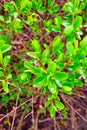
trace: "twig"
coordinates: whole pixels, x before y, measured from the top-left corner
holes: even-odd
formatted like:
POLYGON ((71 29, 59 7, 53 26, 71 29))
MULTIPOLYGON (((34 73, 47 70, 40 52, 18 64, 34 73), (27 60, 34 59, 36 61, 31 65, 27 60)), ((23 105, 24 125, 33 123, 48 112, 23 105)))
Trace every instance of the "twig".
MULTIPOLYGON (((39 123, 42 123, 53 120, 52 118, 45 118, 47 119, 39 120, 39 123)), ((55 117, 56 120, 61 120, 61 117, 55 117)), ((62 120, 70 120, 70 118, 62 118, 62 120)))
POLYGON ((0 5, 3 9, 4 7, 2 3, 1 2, 0 5))
POLYGON ((37 15, 43 20, 44 20, 44 18, 40 13, 39 11, 36 11, 37 15))
POLYGON ((24 120, 30 115, 32 114, 32 111, 28 113, 24 118, 24 120))
POLYGON ((87 97, 77 94, 74 93, 72 94, 82 98, 86 98, 87 97))
POLYGON ((33 95, 32 97, 32 119, 33 127, 32 125, 33 129, 35 124, 34 117, 34 108, 33 103, 34 105, 33 100, 33 95))
POLYGON ((55 115, 54 117, 54 130, 58 130, 56 128, 56 123, 57 125, 55 115))
POLYGON ((21 130, 21 128, 24 116, 25 116, 26 110, 27 109, 25 109, 20 119, 19 123, 17 127, 17 130, 21 130))
MULTIPOLYGON (((10 112, 0 119, 1 122, 3 119, 4 119, 12 113, 18 109, 23 105, 27 103, 32 101, 32 97, 31 99, 27 100, 14 109, 10 112)), ((39 95, 34 98, 34 99, 38 98, 40 95, 39 95)))
POLYGON ((71 109, 71 116, 72 128, 73 130, 75 127, 75 113, 73 109, 71 109))
MULTIPOLYGON (((14 115, 12 123, 11 130, 13 130, 15 120, 16 116, 16 109, 14 112, 14 115)), ((20 88, 19 90, 16 101, 16 107, 17 109, 18 101, 20 92, 20 88)))
POLYGON ((70 105, 62 94, 61 97, 64 101, 65 102, 66 102, 69 107, 74 110, 74 112, 80 116, 86 123, 87 121, 78 111, 77 111, 73 108, 71 104, 70 105))
POLYGON ((50 34, 48 33, 45 34, 45 35, 40 38, 39 42, 41 42, 43 39, 44 38, 50 34))
POLYGON ((80 105, 78 101, 72 98, 70 99, 74 101, 74 103, 77 103, 75 104, 79 106, 84 110, 86 110, 86 108, 80 105))

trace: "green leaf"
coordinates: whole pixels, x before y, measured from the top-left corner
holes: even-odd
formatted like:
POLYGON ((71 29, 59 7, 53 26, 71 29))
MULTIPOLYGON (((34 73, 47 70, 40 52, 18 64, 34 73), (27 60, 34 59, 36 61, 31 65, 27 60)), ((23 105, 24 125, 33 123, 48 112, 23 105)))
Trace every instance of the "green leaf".
POLYGON ((39 44, 38 40, 32 40, 32 44, 31 42, 32 46, 32 49, 33 47, 34 51, 41 52, 40 42, 39 44))
POLYGON ((53 25, 52 26, 52 31, 56 32, 60 32, 60 27, 53 25))
POLYGON ((43 68, 33 66, 29 61, 25 61, 24 64, 25 68, 29 69, 26 71, 28 71, 37 76, 43 75, 41 74, 45 72, 43 69, 43 68))
POLYGON ((4 53, 10 50, 11 49, 11 45, 7 44, 4 44, 0 46, 0 49, 2 53, 4 53))
POLYGON ((66 45, 67 53, 72 56, 74 54, 75 50, 75 49, 72 43, 67 43, 66 45))
POLYGON ((48 107, 50 105, 51 101, 49 99, 47 102, 46 100, 45 107, 48 107))
POLYGON ((8 85, 4 79, 2 82, 2 87, 4 91, 8 93, 9 91, 8 85))
POLYGON ((38 0, 38 9, 41 9, 42 7, 42 3, 43 5, 42 0, 38 0))
POLYGON ((0 62, 2 62, 3 58, 2 52, 0 50, 0 62))
POLYGON ((77 16, 75 19, 74 24, 74 28, 75 30, 80 28, 80 27, 82 23, 82 17, 81 16, 77 16))
POLYGON ((68 86, 63 86, 62 88, 65 92, 69 92, 72 91, 72 88, 68 86))
POLYGON ((54 22, 57 26, 61 27, 60 26, 62 23, 62 18, 59 16, 58 16, 54 18, 54 22))
POLYGON ((87 46, 87 37, 86 35, 80 43, 80 47, 82 47, 87 46))
POLYGON ((35 86, 36 88, 45 86, 46 82, 46 75, 41 75, 43 76, 37 77, 38 78, 34 79, 33 84, 34 88, 35 86))
POLYGON ((72 25, 68 25, 70 26, 66 26, 63 33, 64 35, 68 35, 74 31, 74 29, 72 25))
POLYGON ((59 8, 59 6, 60 5, 56 4, 52 7, 54 13, 58 12, 59 8))
POLYGON ((60 37, 58 36, 56 36, 53 41, 52 48, 53 53, 57 53, 59 50, 63 48, 64 44, 62 42, 61 44, 60 37))
POLYGON ((0 15, 0 21, 4 21, 4 16, 2 15, 0 15))
POLYGON ((55 80, 64 80, 68 79, 68 74, 65 72, 55 72, 54 77, 55 80))
POLYGON ((5 11, 13 11, 14 9, 13 4, 9 2, 5 2, 4 5, 5 11))
POLYGON ((54 51, 59 44, 60 42, 60 37, 58 36, 56 36, 53 40, 53 44, 52 45, 54 51))
POLYGON ((50 54, 50 51, 47 49, 45 49, 42 54, 42 61, 43 65, 47 63, 47 60, 50 54))
POLYGON ((64 109, 64 104, 61 102, 56 100, 55 103, 56 107, 60 110, 64 109))
POLYGON ((28 6, 32 7, 32 3, 28 0, 21 0, 20 5, 20 10, 22 10, 26 8, 28 6))
POLYGON ((70 81, 64 81, 63 84, 63 86, 67 86, 71 88, 75 87, 74 86, 74 82, 70 81))
POLYGON ((69 34, 66 39, 67 43, 73 43, 75 38, 74 32, 73 32, 69 34))
POLYGON ((5 67, 9 64, 11 56, 8 55, 4 57, 3 62, 5 67))
POLYGON ((1 70, 0 73, 0 77, 4 77, 4 74, 1 70))
POLYGON ((31 64, 32 65, 29 61, 25 61, 24 63, 24 67, 28 69, 30 69, 31 64))
POLYGON ((28 83, 31 77, 31 74, 29 72, 26 72, 22 73, 19 77, 20 83, 24 85, 24 84, 28 83))
POLYGON ((27 52, 26 54, 31 57, 34 58, 38 59, 39 57, 39 52, 27 52))
POLYGON ((86 22, 87 20, 87 14, 83 14, 83 18, 86 22))
POLYGON ((51 7, 53 4, 53 0, 48 0, 48 7, 51 7))
POLYGON ((75 85, 79 87, 83 87, 83 82, 79 80, 76 80, 75 83, 75 85))
POLYGON ((54 80, 49 79, 48 83, 48 87, 49 91, 53 94, 58 94, 58 88, 54 80))
POLYGON ((47 73, 54 73, 56 69, 56 63, 54 61, 50 60, 48 60, 48 64, 47 73))
POLYGON ((51 118, 53 118, 55 115, 56 110, 57 111, 55 106, 52 104, 49 108, 49 110, 51 118))

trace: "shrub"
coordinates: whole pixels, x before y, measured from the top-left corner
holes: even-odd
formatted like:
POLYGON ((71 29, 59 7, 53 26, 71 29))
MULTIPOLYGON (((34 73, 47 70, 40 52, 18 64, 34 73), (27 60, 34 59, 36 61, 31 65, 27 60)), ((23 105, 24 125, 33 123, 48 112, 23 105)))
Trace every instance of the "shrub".
MULTIPOLYGON (((86 12, 87 8, 87 2, 84 0, 83 1, 79 0, 71 0, 63 5, 62 10, 64 13, 63 17, 59 13, 60 8, 58 4, 54 3, 53 4, 53 0, 49 0, 43 3, 42 0, 36 0, 38 1, 30 0, 32 1, 26 0, 16 0, 16 2, 13 1, 4 3, 4 10, 2 7, 1 12, 4 11, 4 14, 0 15, 0 30, 1 34, 0 35, 0 74, 1 88, 3 89, 0 94, 3 101, 9 102, 9 100, 15 100, 17 93, 10 91, 18 86, 21 91, 21 95, 24 95, 27 91, 27 97, 37 95, 37 91, 41 97, 45 96, 44 101, 45 103, 43 107, 47 109, 50 113, 50 116, 53 117, 58 110, 63 110, 65 107, 64 103, 61 101, 60 96, 63 93, 68 95, 72 94, 76 87, 82 87, 83 83, 87 81, 87 38, 81 28, 87 28, 87 16, 86 12), (26 45, 24 45, 22 49, 23 53, 17 54, 17 59, 18 57, 17 63, 13 63, 14 56, 10 53, 13 47, 12 40, 15 35, 22 34, 24 30, 24 26, 31 30, 34 34, 33 38, 31 37, 30 41, 27 41, 26 45), (51 33, 55 33, 55 37, 48 39, 48 36, 51 36, 51 33), (10 95, 3 96, 4 91, 10 95), (84 82, 82 82, 81 78, 83 78, 84 82), (41 35, 42 32, 42 37, 41 35)), ((21 102, 21 98, 19 98, 19 102, 21 102)))

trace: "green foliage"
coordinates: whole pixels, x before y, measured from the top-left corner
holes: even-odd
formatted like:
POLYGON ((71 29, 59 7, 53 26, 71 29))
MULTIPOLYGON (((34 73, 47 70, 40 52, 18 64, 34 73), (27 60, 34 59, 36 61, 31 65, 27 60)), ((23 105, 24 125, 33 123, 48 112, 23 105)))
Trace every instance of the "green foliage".
POLYGON ((18 89, 16 93, 11 91, 11 90, 16 88, 20 89, 20 93, 21 97, 19 97, 19 102, 23 102, 22 96, 26 97, 36 96, 39 92, 40 98, 45 97, 44 104, 44 109, 47 109, 52 117, 59 111, 65 111, 66 108, 64 104, 61 100, 60 96, 62 93, 68 95, 72 94, 76 87, 83 87, 85 81, 87 83, 87 36, 83 35, 82 27, 87 27, 87 13, 86 15, 87 7, 87 1, 83 0, 71 0, 64 4, 62 8, 64 15, 60 16, 58 13, 60 7, 57 3, 52 0, 48 0, 44 2, 41 0, 15 0, 17 1, 5 2, 4 5, 4 16, 1 11, 0 20, 0 82, 1 94, 0 94, 2 102, 9 102, 9 100, 14 100, 17 95, 18 89), (15 37, 17 36, 16 40, 20 35, 18 34, 24 34, 24 28, 26 31, 26 27, 29 32, 27 35, 27 38, 31 31, 33 35, 25 44, 23 44, 23 49, 19 49, 24 53, 14 55, 14 48, 21 47, 20 43, 16 45, 11 44, 15 37), (7 96, 3 96, 4 91, 9 94, 7 96), (84 82, 81 81, 81 78, 83 78, 84 82), (82 39, 81 35, 85 36, 82 39), (51 37, 52 34, 56 34, 54 35, 51 37), (16 58, 16 64, 15 60, 16 58))

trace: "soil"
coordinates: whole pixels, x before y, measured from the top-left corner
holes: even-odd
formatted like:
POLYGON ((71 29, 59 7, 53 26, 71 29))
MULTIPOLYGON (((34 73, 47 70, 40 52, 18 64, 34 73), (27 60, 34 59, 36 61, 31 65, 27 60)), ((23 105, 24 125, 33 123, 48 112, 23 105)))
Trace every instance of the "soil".
MULTIPOLYGON (((38 95, 34 102, 33 112, 31 109, 26 111, 21 109, 20 103, 18 109, 16 110, 16 114, 15 112, 15 108, 9 107, 5 108, 4 106, 3 108, 3 104, 1 104, 0 109, 0 119, 3 118, 3 120, 0 120, 0 130, 87 130, 87 86, 85 83, 83 88, 76 88, 75 92, 73 94, 69 96, 61 94, 61 98, 67 107, 68 115, 65 113, 64 112, 65 116, 61 115, 61 110, 60 112, 56 114, 55 118, 51 119, 48 112, 45 112, 45 114, 36 114, 36 111, 38 107, 43 107, 41 106, 40 105, 39 97, 38 95), (13 129, 11 129, 12 127, 13 117, 14 113, 15 113, 16 117, 15 120, 13 129), (33 125, 35 126, 34 129, 32 127, 33 125), (33 120, 32 118, 33 116, 33 120), (34 121, 34 124, 33 123, 34 121)), ((11 51, 11 55, 15 55, 14 56, 13 62, 18 62, 17 55, 18 54, 22 53, 22 49, 28 40, 29 41, 33 36, 33 32, 31 32, 27 26, 24 26, 23 31, 23 33, 18 35, 15 35, 12 41, 16 41, 20 43, 21 44, 14 45, 13 43, 13 48, 11 51), (20 40, 21 38, 21 42, 20 40)), ((60 7, 59 14, 62 15, 63 15, 63 13, 61 9, 62 5, 67 1, 65 0, 55 0, 55 3, 58 3, 60 7)), ((53 39, 53 37, 57 35, 57 33, 51 33, 48 37, 48 39, 53 39)), ((26 101, 29 100, 24 98, 25 100, 26 108, 30 102, 31 101, 26 101)), ((4 0, 0 0, 0 5, 3 5, 4 0)), ((40 40, 40 37, 37 38, 40 40)), ((40 43, 43 44, 43 42, 40 43)), ((46 39, 41 39, 44 40, 46 39)), ((7 0, 9 1, 11 0, 7 0)))

